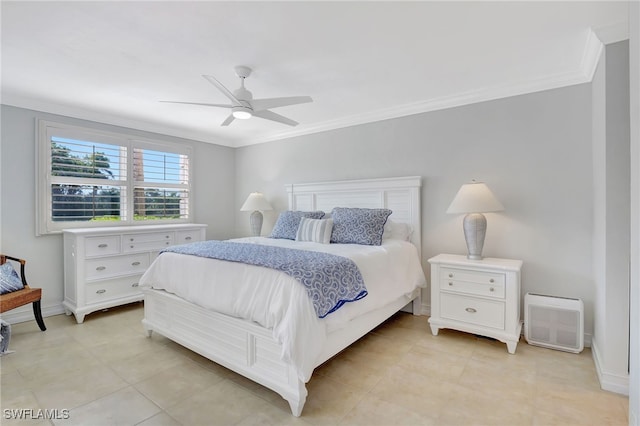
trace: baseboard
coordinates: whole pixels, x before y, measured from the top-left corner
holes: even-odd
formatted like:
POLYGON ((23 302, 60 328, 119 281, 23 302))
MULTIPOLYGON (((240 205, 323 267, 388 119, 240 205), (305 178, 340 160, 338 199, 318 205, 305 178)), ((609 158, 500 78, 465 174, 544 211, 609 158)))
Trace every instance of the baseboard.
POLYGON ((602 368, 602 357, 599 352, 597 341, 592 338, 591 345, 592 355, 596 369, 597 374, 600 385, 603 390, 625 395, 629 396, 629 374, 624 375, 609 373, 602 368))
MULTIPOLYGON (((2 319, 10 324, 15 324, 30 321, 35 321, 31 303, 29 305, 6 312, 1 315, 2 319)), ((44 318, 65 313, 63 306, 60 302, 60 304, 45 306, 41 306, 41 311, 44 318)))

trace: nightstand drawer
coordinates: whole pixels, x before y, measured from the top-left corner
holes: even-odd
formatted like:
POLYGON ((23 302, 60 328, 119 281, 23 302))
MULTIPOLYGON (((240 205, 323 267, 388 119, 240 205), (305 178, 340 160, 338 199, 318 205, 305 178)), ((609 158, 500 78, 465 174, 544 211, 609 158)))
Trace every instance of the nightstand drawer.
POLYGON ((497 329, 504 329, 505 323, 505 306, 503 302, 475 298, 451 294, 443 293, 440 296, 440 317, 465 322, 475 325, 489 327, 497 329))
POLYGON ((442 272, 440 282, 440 289, 458 293, 476 295, 504 299, 505 295, 505 278, 504 274, 474 271, 453 269, 451 268, 442 268, 442 272))

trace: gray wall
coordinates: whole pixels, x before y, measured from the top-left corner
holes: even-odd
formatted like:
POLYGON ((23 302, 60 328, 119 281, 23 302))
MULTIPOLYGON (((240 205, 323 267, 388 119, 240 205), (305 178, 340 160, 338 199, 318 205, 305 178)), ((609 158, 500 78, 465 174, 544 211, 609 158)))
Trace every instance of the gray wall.
MULTIPOLYGON (((445 213, 459 187, 473 178, 486 182, 506 208, 504 212, 487 214, 488 227, 484 256, 523 259, 523 291, 582 298, 586 309, 586 331, 589 335, 593 329, 594 286, 592 271, 592 220, 593 194, 591 140, 591 85, 585 84, 575 86, 422 114, 253 146, 239 148, 236 155, 237 210, 250 191, 263 191, 276 210, 266 215, 263 233, 268 233, 279 211, 286 209, 285 183, 413 175, 423 176, 422 203, 423 267, 429 273, 427 258, 440 253, 466 253, 462 227, 462 217, 445 213)), ((238 212, 238 234, 249 234, 248 215, 238 212)))
POLYGON ((630 227, 630 155, 629 74, 629 43, 625 41, 606 46, 595 74, 592 85, 593 97, 594 207, 594 249, 593 256, 595 291, 595 320, 592 347, 598 373, 602 387, 607 390, 623 392, 628 388, 629 328, 629 267, 630 227))
MULTIPOLYGON (((194 159, 194 222, 209 224, 207 238, 227 238, 232 237, 236 214, 229 208, 235 203, 234 180, 235 149, 229 148, 112 126, 2 105, 0 192, 2 211, 0 218, 0 251, 27 259, 27 276, 32 286, 43 288, 43 316, 62 312, 63 280, 62 235, 36 236, 35 221, 35 168, 36 160, 35 139, 36 119, 43 119, 101 130, 124 133, 145 138, 178 142, 191 145, 194 159)), ((17 308, 11 315, 21 315, 17 308)), ((31 307, 19 308, 28 312, 31 307)))

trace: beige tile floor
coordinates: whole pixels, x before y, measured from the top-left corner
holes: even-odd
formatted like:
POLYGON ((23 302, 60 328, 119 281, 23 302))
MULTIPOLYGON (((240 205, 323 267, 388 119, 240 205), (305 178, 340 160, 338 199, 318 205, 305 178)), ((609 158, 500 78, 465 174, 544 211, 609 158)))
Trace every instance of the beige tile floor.
POLYGON ((577 355, 531 346, 521 342, 515 355, 508 355, 505 344, 455 331, 442 330, 439 336, 431 336, 426 317, 398 314, 334 358, 318 368, 308 386, 309 394, 301 418, 291 416, 288 405, 280 396, 156 334, 147 339, 140 323, 144 313, 140 303, 88 315, 84 324, 78 325, 73 318, 62 315, 46 318, 47 332, 40 332, 34 321, 13 325, 10 349, 16 352, 0 358, 2 424, 121 425, 481 425, 628 425, 628 398, 600 390, 589 349, 577 355), (54 421, 42 419, 17 420, 9 418, 12 409, 33 409, 29 417, 37 417, 40 409, 58 410, 54 421))

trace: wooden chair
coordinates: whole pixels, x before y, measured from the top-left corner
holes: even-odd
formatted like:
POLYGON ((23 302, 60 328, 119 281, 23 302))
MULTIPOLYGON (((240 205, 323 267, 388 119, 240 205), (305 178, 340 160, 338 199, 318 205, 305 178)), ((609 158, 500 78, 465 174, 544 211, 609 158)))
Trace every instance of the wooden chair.
POLYGON ((0 295, 0 313, 2 313, 27 304, 32 303, 34 315, 39 328, 44 332, 46 329, 41 312, 41 298, 42 288, 32 288, 28 285, 25 274, 25 266, 26 260, 0 254, 0 265, 4 264, 7 260, 11 260, 20 263, 20 276, 24 287, 23 289, 0 295))

